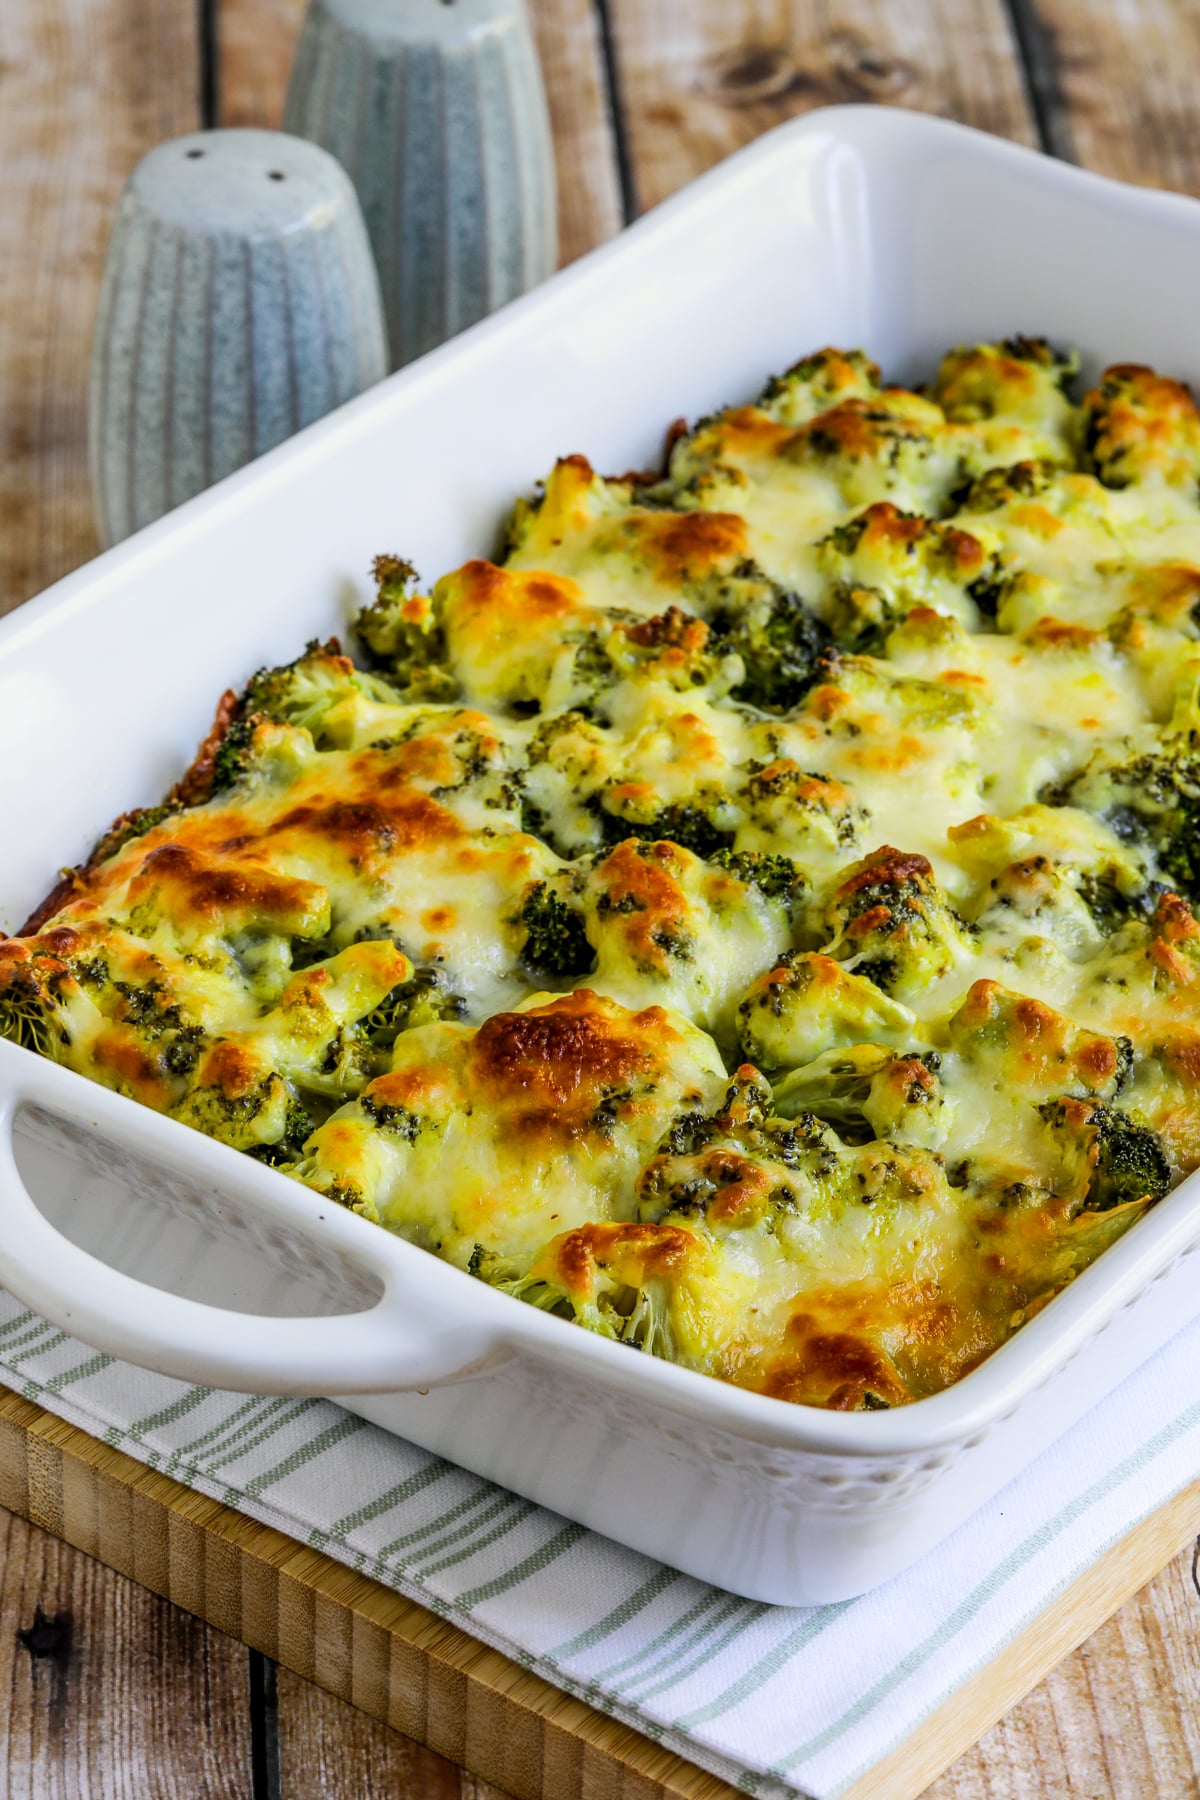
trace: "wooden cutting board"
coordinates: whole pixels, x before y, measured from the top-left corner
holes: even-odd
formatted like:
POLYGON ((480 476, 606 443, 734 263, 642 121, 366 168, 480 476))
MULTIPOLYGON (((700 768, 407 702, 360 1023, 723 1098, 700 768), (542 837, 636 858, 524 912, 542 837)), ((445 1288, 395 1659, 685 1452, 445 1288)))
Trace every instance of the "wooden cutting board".
MULTIPOLYGON (((361 1574, 152 1470, 0 1387, 0 1504, 523 1800, 736 1800, 733 1788, 529 1673, 458 1628, 361 1574)), ((1174 1556, 1200 1528, 1200 1485, 1196 1482, 1128 1535, 905 1742, 851 1789, 845 1800, 914 1800, 925 1786, 1174 1556)))

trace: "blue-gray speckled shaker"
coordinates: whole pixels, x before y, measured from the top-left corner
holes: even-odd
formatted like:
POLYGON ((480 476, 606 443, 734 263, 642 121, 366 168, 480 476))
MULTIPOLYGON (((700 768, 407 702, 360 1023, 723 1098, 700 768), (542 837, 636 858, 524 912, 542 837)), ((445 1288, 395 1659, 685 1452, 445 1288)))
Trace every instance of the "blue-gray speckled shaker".
POLYGON ((376 256, 388 321, 393 366, 406 363, 545 279, 555 269, 557 254, 553 147, 540 69, 522 0, 310 0, 283 113, 285 129, 311 138, 335 154, 354 179, 376 256))
POLYGON ((106 545, 119 541, 374 383, 387 373, 385 325, 373 259, 353 187, 336 160, 311 143, 280 134, 246 129, 195 133, 155 148, 137 165, 120 202, 107 261, 93 345, 90 408, 91 473, 100 534, 106 545))

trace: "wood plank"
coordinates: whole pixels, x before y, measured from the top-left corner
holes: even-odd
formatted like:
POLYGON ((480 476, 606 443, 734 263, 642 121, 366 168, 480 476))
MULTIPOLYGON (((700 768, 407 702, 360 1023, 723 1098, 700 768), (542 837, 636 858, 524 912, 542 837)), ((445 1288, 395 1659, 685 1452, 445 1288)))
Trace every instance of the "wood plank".
POLYGON ((458 1767, 286 1669, 280 1669, 278 1679, 279 1762, 282 1793, 290 1800, 325 1800, 331 1795, 354 1796, 354 1800, 506 1800, 500 1790, 462 1771, 458 1767))
POLYGON ((210 1800, 243 1800, 250 1788, 247 1652, 240 1644, 8 1512, 0 1512, 0 1791, 10 1800, 112 1800, 133 1794, 205 1795, 210 1800))
POLYGON ((1076 0, 1021 0, 1037 27, 1033 43, 1036 75, 1060 124, 1061 148, 1086 167, 1130 181, 1200 194, 1200 111, 1196 104, 1196 77, 1200 62, 1200 10, 1179 0, 1142 0, 1117 6, 1079 6, 1076 0))
POLYGON ((0 228, 0 611, 6 611, 95 553, 97 545, 86 473, 86 403, 91 331, 111 218, 122 184, 139 156, 158 141, 191 129, 198 123, 198 67, 195 0, 67 0, 52 6, 7 1, 0 9, 0 166, 4 172, 0 228))
MULTIPOLYGON (((360 1574, 152 1471, 18 1397, 0 1390, 0 1503, 253 1645, 295 1672, 520 1800, 734 1800, 732 1789, 511 1663, 452 1625, 360 1574)), ((1195 1717, 1200 1674, 1181 1654, 1191 1615, 1174 1570, 1056 1675, 1001 1730, 996 1746, 953 1771, 937 1800, 995 1800, 1010 1793, 1026 1800, 1056 1800, 1064 1792, 1134 1796, 1125 1774, 1141 1765, 1158 1793, 1187 1793, 1200 1775, 1200 1726, 1195 1717), (1047 1719, 1067 1732, 1068 1786, 1056 1785, 1043 1739, 1047 1719), (1080 1727, 1103 1713, 1109 1788, 1093 1777, 1095 1735, 1080 1727), (1021 1785, 1008 1785, 1006 1756, 1027 1737, 1032 1747, 1021 1785)), ((1200 1524, 1200 1481, 1130 1533, 855 1790, 849 1800, 913 1800, 923 1786, 1174 1555, 1200 1524)), ((445 1767, 313 1700, 281 1674, 281 1758, 291 1770, 377 1767, 377 1792, 440 1799, 445 1767)), ((461 1791, 472 1800, 497 1800, 492 1790, 467 1783, 461 1791)))
MULTIPOLYGON (((621 224, 620 190, 613 136, 608 114, 601 41, 592 0, 530 0, 530 10, 548 91, 558 168, 560 261, 565 264, 611 235, 621 224)), ((220 124, 278 128, 297 35, 304 11, 304 0, 223 0, 217 15, 218 68, 217 89, 220 124)))
POLYGON ((528 0, 549 101, 558 175, 559 264, 563 266, 614 234, 623 222, 616 144, 611 118, 597 9, 590 0, 528 0))
POLYGON ((278 130, 297 39, 306 8, 306 0, 218 0, 216 15, 216 80, 217 121, 222 126, 278 130))
POLYGON ((1200 1788, 1200 1662, 1196 1653, 1198 1601, 1192 1580, 1193 1546, 1188 1547, 1019 1706, 985 1735, 977 1746, 928 1790, 927 1800, 996 1800, 997 1795, 1093 1796, 1194 1795, 1200 1788))
POLYGON ((900 7, 885 0, 841 0, 833 8, 816 0, 695 0, 685 8, 670 0, 608 0, 633 183, 641 208, 652 205, 768 128, 812 107, 850 101, 879 101, 939 113, 1021 141, 1034 142, 1034 127, 1004 0, 915 0, 900 7))

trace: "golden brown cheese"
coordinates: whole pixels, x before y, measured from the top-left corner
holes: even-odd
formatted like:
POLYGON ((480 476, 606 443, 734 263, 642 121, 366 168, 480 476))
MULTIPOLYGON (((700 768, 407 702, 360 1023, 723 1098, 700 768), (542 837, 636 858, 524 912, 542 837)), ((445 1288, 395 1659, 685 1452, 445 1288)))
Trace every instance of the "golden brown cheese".
POLYGON ((724 1070, 708 1036, 659 1006, 632 1012, 583 988, 558 997, 533 996, 515 1012, 495 1014, 475 1028, 442 1022, 407 1031, 397 1042, 392 1067, 319 1129, 308 1145, 302 1171, 312 1184, 466 1267, 476 1254, 498 1256, 514 1274, 527 1268, 539 1246, 575 1224, 631 1215, 636 1174, 677 1112, 710 1102, 724 1087, 724 1070))
POLYGON ((609 1338, 791 1402, 855 1409, 900 1405, 957 1381, 1031 1316, 1200 1160, 1200 521, 1200 415, 1186 386, 1136 365, 1116 365, 1076 400, 1076 358, 1017 337, 950 350, 925 392, 888 386, 862 351, 821 349, 770 382, 756 401, 671 430, 664 471, 606 478, 570 455, 513 514, 499 561, 473 560, 424 590, 399 556, 378 557, 379 598, 356 622, 361 668, 331 640, 225 697, 198 757, 163 804, 116 820, 85 867, 67 872, 21 936, 0 942, 0 1028, 34 1050, 267 1162, 510 1294, 609 1338))

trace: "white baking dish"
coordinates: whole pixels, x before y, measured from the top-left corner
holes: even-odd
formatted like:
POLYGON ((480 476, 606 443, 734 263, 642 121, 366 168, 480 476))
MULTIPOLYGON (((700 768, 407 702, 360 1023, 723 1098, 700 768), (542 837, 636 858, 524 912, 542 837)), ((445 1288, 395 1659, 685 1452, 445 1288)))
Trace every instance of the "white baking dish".
MULTIPOLYGON (((1025 330, 1079 345, 1088 374, 1109 359, 1154 361, 1173 374, 1200 377, 1191 295, 1200 289, 1200 205, 1107 182, 959 127, 899 112, 850 107, 817 113, 769 135, 580 265, 91 565, 0 624, 0 752, 5 770, 0 925, 14 930, 65 859, 78 857, 115 814, 158 797, 193 751, 222 687, 343 623, 375 551, 398 550, 431 576, 489 545, 503 511, 559 454, 582 448, 602 468, 651 462, 666 420, 750 395, 766 375, 821 343, 864 344, 896 378, 916 377, 952 342, 1025 330)), ((744 1594, 787 1603, 839 1600, 875 1584, 930 1547, 1200 1309, 1192 1248, 1200 1233, 1200 1188, 1189 1180, 982 1367, 946 1393, 892 1413, 833 1415, 745 1393, 599 1339, 504 1297, 259 1165, 0 1041, 0 1282, 60 1326, 110 1353, 185 1379, 262 1392, 337 1395, 366 1417, 646 1552, 744 1594)))

